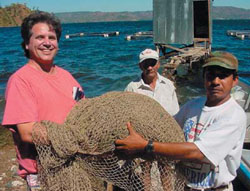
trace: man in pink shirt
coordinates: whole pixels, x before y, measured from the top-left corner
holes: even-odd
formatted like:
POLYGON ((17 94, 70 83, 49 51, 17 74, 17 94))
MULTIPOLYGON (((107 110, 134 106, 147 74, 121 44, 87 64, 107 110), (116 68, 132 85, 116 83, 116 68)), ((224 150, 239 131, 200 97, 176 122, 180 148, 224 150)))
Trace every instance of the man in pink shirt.
POLYGON ((84 98, 84 94, 80 85, 69 72, 53 64, 54 58, 58 50, 58 44, 61 34, 61 25, 59 20, 49 13, 37 11, 33 13, 24 19, 21 28, 21 33, 23 40, 22 46, 24 50, 25 55, 28 59, 28 63, 15 72, 10 78, 7 85, 5 97, 6 103, 2 124, 13 132, 13 136, 17 154, 17 159, 19 163, 19 167, 18 174, 27 181, 28 189, 32 191, 41 189, 37 175, 36 149, 32 141, 32 132, 35 123, 43 120, 47 120, 58 123, 63 123, 67 115, 77 100, 84 98))

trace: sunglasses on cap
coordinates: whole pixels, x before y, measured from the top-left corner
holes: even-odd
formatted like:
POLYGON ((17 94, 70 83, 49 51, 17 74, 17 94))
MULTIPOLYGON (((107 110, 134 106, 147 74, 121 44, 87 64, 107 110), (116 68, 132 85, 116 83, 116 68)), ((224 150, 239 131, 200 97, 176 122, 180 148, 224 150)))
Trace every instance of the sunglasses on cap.
POLYGON ((153 67, 157 64, 157 60, 153 59, 147 59, 145 60, 141 63, 140 63, 143 69, 145 69, 145 70, 149 68, 147 67, 151 67, 149 66, 153 67))

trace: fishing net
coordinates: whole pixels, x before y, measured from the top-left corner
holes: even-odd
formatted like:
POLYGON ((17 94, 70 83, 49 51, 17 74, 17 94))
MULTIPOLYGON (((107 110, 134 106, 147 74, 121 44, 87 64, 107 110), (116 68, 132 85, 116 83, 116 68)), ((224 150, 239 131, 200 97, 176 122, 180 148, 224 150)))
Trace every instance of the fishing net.
POLYGON ((160 190, 174 191, 183 190, 184 182, 178 167, 178 161, 165 157, 157 155, 148 156, 144 154, 133 156, 129 156, 115 151, 114 141, 118 139, 123 139, 129 135, 126 125, 129 120, 134 129, 146 139, 163 142, 184 142, 184 137, 182 131, 174 119, 154 100, 146 96, 130 92, 110 92, 99 97, 83 100, 78 102, 67 117, 65 123, 60 125, 47 121, 36 123, 33 133, 33 140, 36 146, 38 153, 39 174, 43 190, 50 191, 80 191, 84 190, 89 191, 100 191, 108 189, 105 182, 111 183, 116 186, 124 190, 153 191, 162 191, 160 190))

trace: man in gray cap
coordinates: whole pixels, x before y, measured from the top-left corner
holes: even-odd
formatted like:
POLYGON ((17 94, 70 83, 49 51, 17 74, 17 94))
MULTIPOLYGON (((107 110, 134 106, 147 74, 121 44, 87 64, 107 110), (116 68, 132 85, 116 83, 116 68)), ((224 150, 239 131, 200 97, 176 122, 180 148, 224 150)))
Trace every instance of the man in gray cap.
POLYGON ((183 172, 186 179, 186 184, 185 191, 191 190, 216 191, 233 191, 232 182, 237 175, 236 170, 239 168, 246 128, 246 115, 244 111, 230 95, 231 90, 238 82, 238 60, 230 53, 217 51, 211 54, 203 66, 203 71, 204 83, 206 91, 206 97, 197 98, 190 101, 183 106, 175 117, 177 121, 182 128, 187 142, 183 143, 162 143, 151 140, 146 140, 136 133, 128 122, 128 129, 130 134, 126 139, 116 141, 116 150, 131 151, 128 153, 135 153, 144 151, 148 154, 158 154, 175 159, 180 159, 183 163, 183 172))
POLYGON ((142 71, 140 78, 136 80, 129 83, 125 90, 125 91, 129 91, 146 95, 152 98, 162 105, 162 107, 171 115, 175 115, 179 110, 179 106, 175 90, 173 83, 169 80, 165 78, 158 73, 158 70, 160 66, 159 58, 159 54, 155 51, 151 49, 146 49, 140 53, 139 58, 139 66, 142 71))

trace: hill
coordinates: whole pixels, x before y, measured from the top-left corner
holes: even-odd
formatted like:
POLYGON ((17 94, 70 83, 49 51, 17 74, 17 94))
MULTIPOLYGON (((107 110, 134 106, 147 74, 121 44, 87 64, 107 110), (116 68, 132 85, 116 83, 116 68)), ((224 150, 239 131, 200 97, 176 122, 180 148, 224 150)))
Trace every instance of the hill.
MULTIPOLYGON (((135 21, 148 20, 152 20, 153 15, 151 11, 141 11, 139 12, 75 12, 59 13, 55 13, 55 14, 62 22, 63 23, 75 23, 94 22, 117 21, 135 21)), ((227 20, 232 19, 250 19, 250 10, 248 9, 238 8, 232 7, 228 7, 224 6, 226 7, 213 7, 212 11, 212 15, 213 19, 223 19, 227 20)))
POLYGON ((17 3, 18 4, 13 4, 4 8, 0 7, 0 25, 1 27, 12 26, 20 26, 22 22, 23 19, 32 12, 26 5, 19 4, 17 3))
POLYGON ((220 7, 213 7, 212 12, 213 18, 216 19, 250 19, 250 11, 249 9, 245 9, 241 8, 231 7, 222 6, 220 7))
MULTIPOLYGON (((54 13, 61 21, 63 23, 74 23, 95 22, 99 22, 122 21, 133 21, 152 20, 153 15, 151 11, 139 11, 137 12, 74 12, 54 13)), ((29 9, 26 5, 16 3, 11 5, 4 8, 0 7, 0 27, 11 26, 20 26, 23 19, 34 10, 29 9)), ((212 12, 213 19, 250 19, 250 10, 241 8, 229 7, 213 7, 212 12)))
POLYGON ((62 22, 63 23, 72 23, 91 22, 97 22, 116 21, 135 21, 148 20, 152 20, 152 11, 139 11, 137 12, 75 12, 59 13, 55 13, 55 14, 62 22))

